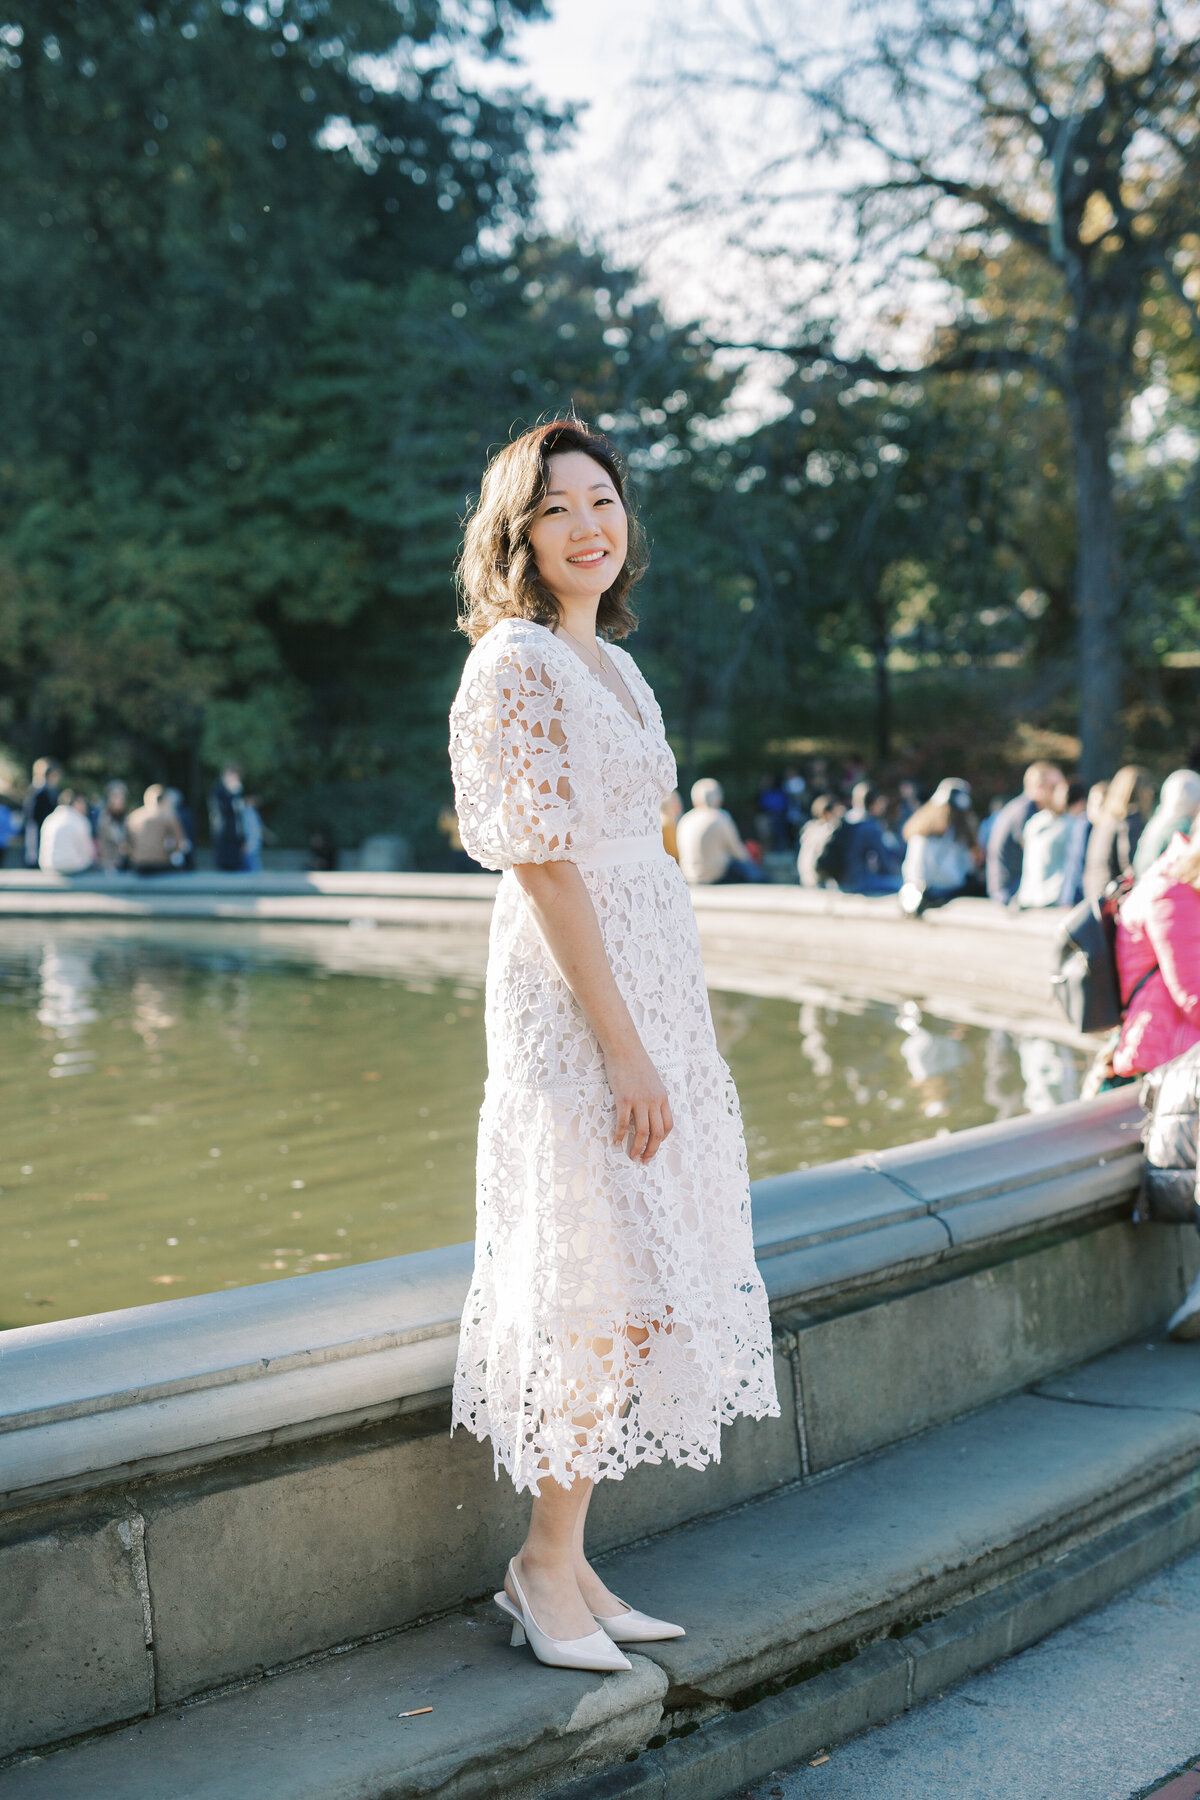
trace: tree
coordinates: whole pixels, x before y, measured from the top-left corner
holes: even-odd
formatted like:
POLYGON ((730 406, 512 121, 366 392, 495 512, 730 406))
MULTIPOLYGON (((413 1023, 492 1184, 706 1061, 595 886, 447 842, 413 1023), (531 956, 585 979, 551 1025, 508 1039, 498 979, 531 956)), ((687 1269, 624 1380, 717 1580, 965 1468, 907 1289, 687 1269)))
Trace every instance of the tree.
MULTIPOLYGON (((196 789, 199 772, 236 755, 275 807, 275 825, 295 839, 336 818, 345 843, 381 827, 406 827, 423 855, 435 850, 434 818, 446 791, 445 718, 467 645, 456 631, 452 570, 463 516, 491 445, 538 417, 574 406, 609 429, 635 466, 654 530, 657 561, 681 561, 693 520, 666 496, 703 457, 697 427, 720 406, 726 386, 712 378, 694 331, 671 329, 625 274, 570 245, 538 240, 519 245, 510 259, 458 273, 426 268, 401 285, 347 281, 316 300, 285 374, 227 436, 227 458, 197 461, 150 484, 111 462, 63 484, 14 473, 11 523, 0 542, 0 725, 24 748, 48 745, 82 772, 129 771, 196 789)), ((645 593, 649 655, 668 631, 671 613, 656 574, 645 593)), ((704 638, 693 610, 688 629, 704 638)))
POLYGON ((477 93, 457 72, 462 49, 498 51, 513 19, 541 12, 541 0, 307 0, 88 0, 0 0, 0 321, 0 377, 5 397, 5 456, 56 462, 72 473, 114 462, 144 479, 233 452, 228 438, 289 368, 323 296, 348 279, 395 286, 423 267, 451 268, 475 255, 482 228, 517 228, 532 198, 531 144, 554 121, 525 100, 477 93))
MULTIPOLYGON (((805 130, 804 151, 855 168, 842 193, 846 251, 829 254, 842 273, 852 258, 879 283, 904 266, 936 267, 952 246, 989 263, 1014 254, 1024 258, 1032 278, 1019 298, 1011 287, 953 315, 921 370, 906 370, 820 330, 774 344, 801 360, 834 359, 851 374, 892 380, 941 371, 1029 370, 1062 394, 1070 423, 1077 547, 1074 586, 1078 633, 1078 676, 1085 776, 1107 773, 1120 755, 1122 575, 1113 460, 1129 400, 1146 380, 1145 316, 1148 303, 1171 309, 1200 341, 1200 44, 1192 5, 1170 0, 1079 0, 1044 17, 1020 0, 918 0, 904 9, 869 2, 858 10, 866 32, 825 62, 803 53, 781 10, 777 30, 763 25, 763 7, 746 5, 743 39, 708 81, 734 81, 762 92, 765 104, 789 106, 805 130)), ((760 214, 783 188, 796 189, 796 162, 773 146, 754 193, 760 214)))
POLYGON ((875 755, 881 764, 892 757, 892 671, 897 655, 909 666, 1011 659, 1051 636, 1064 578, 1062 547, 1044 512, 1042 465, 1057 439, 1057 423, 1025 376, 940 376, 904 383, 849 380, 836 366, 811 363, 796 372, 779 390, 789 410, 748 437, 742 451, 762 477, 753 491, 753 528, 768 553, 787 626, 793 734, 814 672, 826 683, 855 663, 869 668, 874 692, 875 755))

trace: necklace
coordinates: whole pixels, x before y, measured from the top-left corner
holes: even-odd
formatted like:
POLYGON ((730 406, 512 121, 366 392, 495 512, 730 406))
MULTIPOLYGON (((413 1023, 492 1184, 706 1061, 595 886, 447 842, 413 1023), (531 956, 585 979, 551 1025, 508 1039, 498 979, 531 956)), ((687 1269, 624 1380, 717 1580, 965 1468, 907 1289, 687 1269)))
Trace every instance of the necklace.
MULTIPOLYGON (((607 665, 598 642, 595 646, 599 660, 596 666, 603 672, 607 672, 607 665)), ((587 647, 572 633, 562 626, 563 633, 579 646, 580 650, 587 654, 587 647)))

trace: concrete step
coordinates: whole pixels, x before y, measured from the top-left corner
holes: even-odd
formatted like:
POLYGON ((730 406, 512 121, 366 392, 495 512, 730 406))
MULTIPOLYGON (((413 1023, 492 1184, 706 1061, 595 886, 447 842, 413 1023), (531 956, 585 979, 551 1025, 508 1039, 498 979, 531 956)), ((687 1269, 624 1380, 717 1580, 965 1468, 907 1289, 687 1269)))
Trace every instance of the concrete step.
POLYGON ((1049 1634, 1038 1643, 895 1719, 788 1768, 777 1768, 738 1791, 737 1800, 1089 1800, 1196 1800, 1200 1792, 1200 1721, 1197 1717, 1194 1672, 1200 1665, 1200 1552, 1190 1553, 1091 1613, 1049 1634))
MULTIPOLYGON (((706 1800, 894 1713, 1036 1638, 1200 1541, 1195 1475, 1200 1459, 1200 1346, 1135 1346, 808 1483, 669 1533, 605 1559, 606 1580, 635 1603, 687 1624, 687 1639, 646 1648, 630 1674, 608 1678, 542 1669, 510 1646, 488 1603, 2 1771, 0 1800, 367 1800, 462 1800, 563 1790, 579 1800, 706 1800)), ((336 1580, 334 1556, 313 1581, 336 1580)))

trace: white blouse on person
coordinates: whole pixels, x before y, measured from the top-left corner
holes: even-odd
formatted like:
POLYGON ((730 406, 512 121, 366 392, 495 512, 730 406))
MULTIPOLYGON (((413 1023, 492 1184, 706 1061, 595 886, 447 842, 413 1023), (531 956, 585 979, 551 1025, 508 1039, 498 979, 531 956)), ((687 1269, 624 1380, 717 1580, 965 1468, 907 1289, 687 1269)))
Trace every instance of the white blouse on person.
POLYGON ((487 1438, 518 1489, 535 1491, 541 1472, 566 1485, 576 1476, 599 1479, 664 1459, 697 1468, 720 1457, 720 1427, 742 1413, 757 1418, 778 1414, 767 1298, 753 1255, 746 1153, 736 1089, 716 1045, 688 886, 662 844, 658 807, 677 779, 655 697, 631 656, 616 646, 605 650, 638 709, 642 724, 549 627, 505 619, 471 649, 451 712, 450 748, 462 845, 484 867, 504 870, 492 919, 486 993, 488 1073, 479 1123, 475 1271, 463 1316, 452 1420, 487 1438), (591 897, 615 979, 669 1096, 675 1128, 650 1162, 641 1166, 614 1144, 614 1106, 598 1041, 541 937, 511 866, 555 860, 575 862, 591 897))

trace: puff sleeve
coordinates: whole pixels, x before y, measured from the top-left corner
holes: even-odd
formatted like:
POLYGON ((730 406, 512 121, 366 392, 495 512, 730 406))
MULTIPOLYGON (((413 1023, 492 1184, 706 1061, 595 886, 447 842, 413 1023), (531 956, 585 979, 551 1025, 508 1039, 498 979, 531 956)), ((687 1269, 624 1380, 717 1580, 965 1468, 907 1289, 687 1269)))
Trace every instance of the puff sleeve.
POLYGON ((488 869, 503 870, 515 864, 570 860, 582 841, 579 799, 573 780, 571 716, 561 681, 537 647, 513 641, 486 655, 469 657, 450 717, 450 753, 461 842, 471 857, 488 869))

